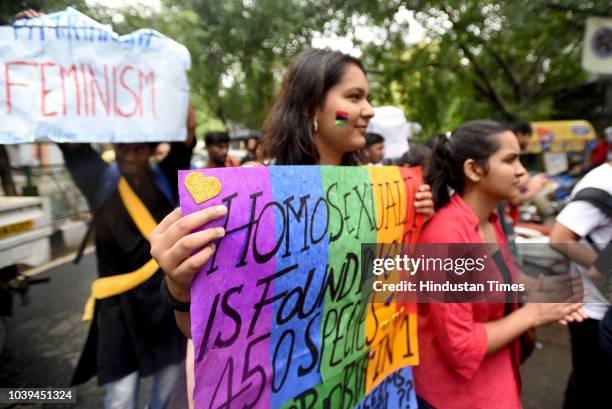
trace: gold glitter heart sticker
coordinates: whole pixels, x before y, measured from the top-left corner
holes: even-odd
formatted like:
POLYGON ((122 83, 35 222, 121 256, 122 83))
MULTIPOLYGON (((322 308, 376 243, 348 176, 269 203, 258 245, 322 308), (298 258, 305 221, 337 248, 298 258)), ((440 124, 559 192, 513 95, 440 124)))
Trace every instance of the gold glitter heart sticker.
POLYGON ((221 182, 215 177, 206 177, 198 172, 192 172, 185 177, 184 184, 187 189, 196 203, 200 204, 218 195, 221 190, 221 182))

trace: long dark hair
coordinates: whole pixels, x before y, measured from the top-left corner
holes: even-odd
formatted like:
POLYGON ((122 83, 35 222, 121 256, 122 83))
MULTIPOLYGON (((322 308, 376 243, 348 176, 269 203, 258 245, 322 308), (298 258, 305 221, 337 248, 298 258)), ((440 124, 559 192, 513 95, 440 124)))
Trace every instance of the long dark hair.
POLYGON ((450 199, 449 187, 462 196, 465 186, 465 178, 463 168, 464 162, 469 159, 473 159, 478 164, 484 167, 485 173, 489 171, 488 160, 499 148, 500 142, 495 136, 508 130, 506 126, 492 120, 476 120, 466 122, 449 135, 439 134, 434 137, 433 150, 427 172, 424 180, 431 186, 434 204, 436 210, 449 203, 450 199))
MULTIPOLYGON (((323 105, 328 90, 339 82, 350 64, 354 64, 366 73, 360 60, 340 52, 317 49, 309 49, 302 52, 293 59, 284 76, 279 94, 265 121, 262 143, 262 153, 265 158, 274 159, 276 164, 283 165, 317 164, 319 156, 312 137, 313 120, 316 108, 323 105)), ((358 163, 355 153, 351 152, 344 155, 342 159, 342 165, 352 165, 358 163)))

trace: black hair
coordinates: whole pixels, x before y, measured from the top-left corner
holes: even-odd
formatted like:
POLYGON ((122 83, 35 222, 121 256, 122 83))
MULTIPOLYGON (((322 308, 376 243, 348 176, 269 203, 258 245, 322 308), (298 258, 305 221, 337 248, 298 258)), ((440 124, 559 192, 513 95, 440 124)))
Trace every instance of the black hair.
POLYGON ((384 142, 384 137, 381 135, 377 133, 370 132, 365 134, 366 143, 365 147, 368 147, 375 144, 382 143, 384 142))
POLYGON ((450 196, 449 187, 462 196, 464 191, 465 183, 463 166, 466 160, 471 159, 483 167, 488 174, 488 159, 499 149, 500 141, 496 136, 508 130, 506 126, 492 120, 485 119, 465 122, 454 131, 448 137, 444 134, 435 135, 433 151, 425 177, 425 181, 431 186, 435 210, 439 209, 450 202, 450 196))
MULTIPOLYGON (((313 121, 316 108, 322 106, 329 89, 340 82, 349 65, 353 64, 366 73, 360 60, 340 52, 318 49, 307 49, 294 58, 285 73, 279 94, 264 124, 264 135, 262 141, 263 157, 274 159, 276 164, 285 165, 316 164, 320 158, 312 137, 313 121)), ((357 165, 358 161, 354 151, 344 154, 341 165, 357 165)))
POLYGON ((139 145, 146 145, 152 153, 156 150, 157 146, 163 142, 116 142, 112 144, 115 145, 126 145, 130 144, 139 145))
POLYGON ((526 134, 531 135, 533 131, 531 125, 527 122, 518 120, 508 124, 508 129, 512 131, 513 133, 518 134, 526 134))
POLYGON ((432 134, 428 137, 425 143, 425 146, 433 150, 435 143, 439 136, 445 136, 445 134, 440 132, 432 134))
POLYGON ((229 135, 227 132, 219 131, 212 131, 214 132, 210 132, 206 133, 204 138, 205 140, 205 145, 207 146, 218 143, 229 143, 230 137, 229 139, 229 135))
POLYGON ((425 167, 424 165, 428 162, 432 152, 431 148, 425 145, 410 144, 410 149, 402 155, 398 161, 398 166, 418 166, 425 167))

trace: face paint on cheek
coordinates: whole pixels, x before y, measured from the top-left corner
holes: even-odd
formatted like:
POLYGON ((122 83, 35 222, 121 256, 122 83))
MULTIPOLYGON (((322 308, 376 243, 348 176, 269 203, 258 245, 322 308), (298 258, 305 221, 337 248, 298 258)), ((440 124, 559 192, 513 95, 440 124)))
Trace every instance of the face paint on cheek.
POLYGON ((342 111, 336 111, 336 119, 335 124, 336 128, 340 128, 345 127, 348 123, 348 112, 342 111))

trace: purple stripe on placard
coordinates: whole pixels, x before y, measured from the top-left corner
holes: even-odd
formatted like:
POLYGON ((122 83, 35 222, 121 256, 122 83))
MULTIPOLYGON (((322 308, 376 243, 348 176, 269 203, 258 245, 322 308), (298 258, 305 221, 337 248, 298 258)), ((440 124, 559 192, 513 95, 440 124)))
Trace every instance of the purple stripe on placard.
MULTIPOLYGON (((269 172, 265 167, 233 169, 222 168, 199 171, 181 171, 179 175, 179 190, 182 212, 186 214, 214 205, 223 204, 228 207, 227 217, 209 226, 225 226, 226 236, 217 242, 217 253, 199 270, 192 287, 191 322, 195 353, 195 377, 194 400, 197 409, 215 409, 219 407, 237 407, 270 408, 270 385, 271 369, 269 359, 273 306, 271 301, 274 291, 272 278, 275 272, 275 260, 276 242, 274 232, 276 208, 273 203, 269 172), (198 206, 185 185, 185 177, 191 172, 198 172, 207 177, 217 177, 221 184, 220 194, 198 206)), ((206 187, 212 181, 204 179, 202 183, 206 187)))

